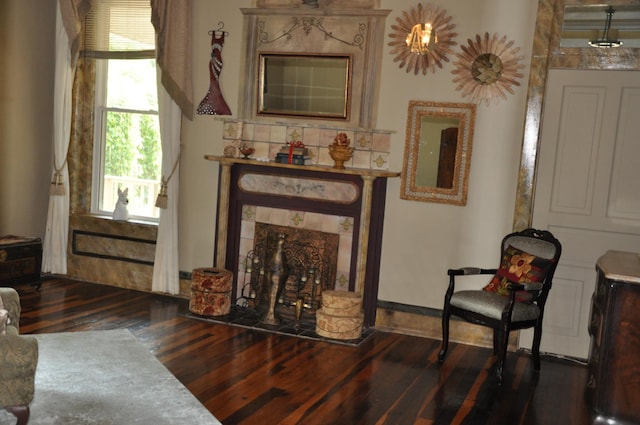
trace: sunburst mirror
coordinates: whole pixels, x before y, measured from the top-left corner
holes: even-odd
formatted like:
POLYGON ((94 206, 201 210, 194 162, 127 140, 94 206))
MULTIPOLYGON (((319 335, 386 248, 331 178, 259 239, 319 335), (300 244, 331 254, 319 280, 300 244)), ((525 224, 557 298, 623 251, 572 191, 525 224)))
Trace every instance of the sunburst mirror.
POLYGON ((518 56, 519 48, 513 46, 514 41, 507 41, 506 35, 500 38, 496 33, 492 37, 486 32, 483 37, 477 34, 475 40, 467 39, 468 45, 461 45, 461 53, 456 53, 457 61, 453 61, 456 68, 451 72, 456 76, 452 81, 457 84, 456 90, 461 91, 463 97, 469 96, 473 102, 489 105, 492 100, 500 98, 507 100, 507 93, 514 94, 513 86, 520 86, 519 79, 524 76, 519 71, 525 67, 520 62, 524 56, 518 56))
POLYGON ((451 23, 452 18, 445 13, 447 11, 428 3, 423 6, 420 2, 417 6, 402 12, 402 15, 396 18, 396 24, 390 26, 393 31, 389 35, 391 41, 387 44, 392 47, 390 54, 395 55, 394 62, 399 62, 400 69, 406 67, 406 73, 412 72, 417 75, 421 71, 425 76, 428 71, 435 72, 437 67, 442 68, 444 62, 449 62, 448 56, 454 52, 450 49, 457 44, 453 38, 458 35, 452 31, 456 25, 451 23))

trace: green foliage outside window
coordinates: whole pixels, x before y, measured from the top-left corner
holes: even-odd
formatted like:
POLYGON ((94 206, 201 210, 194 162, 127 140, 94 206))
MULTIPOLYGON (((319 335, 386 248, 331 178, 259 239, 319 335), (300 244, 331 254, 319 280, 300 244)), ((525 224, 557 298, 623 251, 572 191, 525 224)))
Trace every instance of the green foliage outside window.
POLYGON ((133 146, 130 142, 129 138, 130 130, 132 126, 132 115, 125 113, 109 112, 107 115, 107 124, 105 154, 105 174, 115 176, 130 176, 131 172, 131 166, 134 155, 133 146))

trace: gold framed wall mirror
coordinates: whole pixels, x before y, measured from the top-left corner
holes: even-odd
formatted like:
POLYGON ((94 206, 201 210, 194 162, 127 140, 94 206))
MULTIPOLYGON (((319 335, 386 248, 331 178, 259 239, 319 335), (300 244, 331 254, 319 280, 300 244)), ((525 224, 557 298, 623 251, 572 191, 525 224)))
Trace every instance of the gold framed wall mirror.
POLYGON ((352 59, 350 55, 262 53, 259 56, 259 66, 258 115, 265 114, 285 116, 299 116, 348 120, 350 108, 351 67, 352 59))
POLYGON ((417 101, 409 101, 403 166, 401 180, 401 198, 411 200, 459 205, 466 205, 475 120, 476 105, 471 103, 453 103, 417 101))

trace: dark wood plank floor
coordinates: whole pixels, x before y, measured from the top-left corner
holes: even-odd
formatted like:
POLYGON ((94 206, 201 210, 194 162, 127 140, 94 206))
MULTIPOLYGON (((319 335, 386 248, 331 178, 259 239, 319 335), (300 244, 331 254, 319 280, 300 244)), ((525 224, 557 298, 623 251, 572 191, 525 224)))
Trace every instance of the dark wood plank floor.
POLYGON ((127 328, 224 424, 333 424, 477 424, 580 425, 589 423, 589 410, 583 396, 586 374, 585 366, 562 360, 544 358, 540 374, 534 373, 528 355, 521 353, 509 353, 504 386, 498 388, 493 377, 491 350, 453 343, 446 361, 441 367, 436 360, 440 341, 377 331, 358 347, 354 347, 272 334, 191 319, 185 316, 189 307, 185 300, 111 287, 67 280, 54 279, 45 281, 39 293, 27 285, 17 287, 22 302, 21 333, 43 333, 127 328))

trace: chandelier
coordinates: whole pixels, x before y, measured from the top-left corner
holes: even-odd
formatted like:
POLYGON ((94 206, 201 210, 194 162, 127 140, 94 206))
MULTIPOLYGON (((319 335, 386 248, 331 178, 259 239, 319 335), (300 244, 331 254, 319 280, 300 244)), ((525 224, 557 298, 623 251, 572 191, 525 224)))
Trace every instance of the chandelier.
POLYGON ((594 36, 588 43, 591 47, 604 48, 619 47, 624 43, 617 39, 618 34, 618 30, 614 29, 611 29, 611 23, 613 15, 615 11, 610 5, 606 11, 605 10, 607 16, 605 21, 605 25, 602 33, 602 37, 599 37, 599 31, 594 30, 594 36))
POLYGON ((423 25, 419 23, 414 25, 411 30, 406 39, 406 43, 412 53, 422 55, 428 52, 429 50, 430 43, 435 44, 438 42, 437 35, 433 29, 431 23, 428 22, 423 25))

